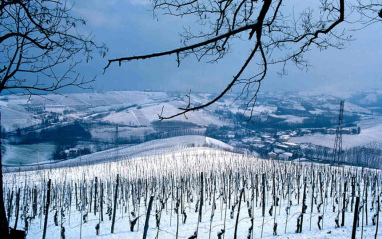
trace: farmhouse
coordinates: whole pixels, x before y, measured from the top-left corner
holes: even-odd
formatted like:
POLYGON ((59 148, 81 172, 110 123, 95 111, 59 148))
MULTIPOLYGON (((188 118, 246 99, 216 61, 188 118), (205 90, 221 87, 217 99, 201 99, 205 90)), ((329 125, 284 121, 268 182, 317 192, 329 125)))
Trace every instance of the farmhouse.
POLYGON ((285 153, 279 155, 279 158, 284 160, 288 160, 292 158, 293 154, 289 152, 285 152, 285 153))

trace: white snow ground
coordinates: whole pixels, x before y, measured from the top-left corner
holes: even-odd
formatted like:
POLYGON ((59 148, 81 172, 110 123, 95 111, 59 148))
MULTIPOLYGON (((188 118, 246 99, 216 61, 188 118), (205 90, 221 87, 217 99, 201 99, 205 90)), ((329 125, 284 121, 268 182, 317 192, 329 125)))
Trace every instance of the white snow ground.
MULTIPOLYGON (((382 143, 382 126, 381 119, 378 117, 372 119, 363 121, 358 124, 361 128, 361 133, 353 135, 344 134, 342 135, 343 139, 342 141, 344 149, 348 149, 353 147, 362 146, 368 145, 372 143, 382 143)), ((317 133, 315 134, 302 136, 300 137, 291 137, 290 142, 301 144, 305 143, 309 143, 321 146, 328 147, 332 148, 334 146, 335 134, 325 134, 317 133)))
MULTIPOLYGON (((253 166, 262 165, 265 161, 215 149, 195 148, 180 152, 146 157, 140 157, 133 159, 116 162, 75 167, 4 174, 5 189, 21 187, 25 184, 40 185, 49 177, 55 185, 60 185, 64 182, 79 182, 86 179, 89 183, 96 175, 102 182, 115 177, 117 173, 124 174, 132 180, 138 176, 140 170, 145 170, 150 174, 155 175, 159 178, 163 175, 172 171, 175 176, 184 175, 199 171, 198 165, 205 170, 212 170, 217 172, 224 169, 225 165, 238 166, 244 164, 248 164, 253 166)), ((293 203, 289 216, 285 212, 285 200, 281 200, 281 206, 276 208, 278 229, 277 230, 279 236, 272 236, 274 218, 267 213, 264 219, 263 238, 331 238, 344 239, 350 238, 353 218, 353 213, 347 212, 345 227, 335 228, 334 219, 337 214, 331 212, 331 200, 329 197, 324 219, 323 230, 318 230, 317 223, 318 214, 315 209, 312 214, 306 213, 304 217, 302 234, 296 234, 295 231, 297 218, 302 206, 295 204, 296 200, 292 198, 293 203)), ((122 207, 117 209, 117 214, 114 234, 110 234, 111 221, 105 216, 100 228, 100 236, 95 236, 95 227, 99 220, 99 211, 96 216, 92 212, 88 212, 88 222, 82 224, 80 212, 76 210, 73 201, 70 211, 65 213, 64 225, 66 238, 98 238, 129 239, 142 238, 145 216, 141 217, 135 231, 130 233, 128 215, 122 207)), ((207 201, 204 209, 202 221, 199 225, 199 239, 209 239, 209 232, 211 227, 211 238, 217 238, 217 232, 224 226, 225 210, 222 198, 217 198, 216 203, 216 209, 212 224, 210 224, 211 206, 207 201)), ((177 218, 172 208, 171 198, 166 207, 163 211, 158 238, 175 238, 177 223, 177 218)), ((187 238, 191 236, 198 224, 197 213, 195 213, 195 199, 193 203, 185 203, 185 209, 188 216, 185 224, 179 223, 179 238, 187 238)), ((246 204, 242 201, 238 227, 238 238, 242 239, 247 238, 248 229, 250 225, 246 204)), ((38 239, 42 237, 43 217, 37 217, 31 222, 27 239, 38 239)), ((47 238, 60 238, 60 227, 54 225, 53 217, 55 210, 51 209, 48 221, 47 238)), ((255 218, 254 223, 254 238, 260 238, 263 221, 261 214, 261 206, 254 209, 255 218)), ((229 208, 227 214, 225 238, 233 238, 237 209, 232 220, 230 217, 229 208)), ((155 238, 158 231, 155 225, 155 211, 151 211, 150 224, 147 238, 155 238)), ((375 228, 369 220, 369 226, 364 227, 363 238, 374 238, 375 228)), ((139 210, 143 216, 147 209, 142 201, 139 210)), ((20 229, 24 226, 21 219, 18 224, 20 229)), ((357 228, 357 238, 360 238, 360 228, 357 228)), ((12 217, 10 225, 14 224, 14 217, 12 217)), ((246 199, 249 200, 249 195, 245 195, 246 199)), ((310 202, 309 196, 306 202, 310 202)), ((89 207, 83 210, 88 211, 89 207)))
MULTIPOLYGON (((186 148, 205 147, 215 148, 230 151, 234 151, 233 147, 221 141, 203 136, 193 135, 191 136, 181 136, 164 139, 155 140, 132 146, 124 146, 94 153, 71 159, 50 163, 40 164, 38 168, 49 168, 73 166, 87 164, 101 163, 111 161, 115 161, 132 158, 165 154, 179 151, 186 148)), ((5 168, 8 172, 22 170, 35 170, 38 166, 36 163, 16 167, 10 166, 5 168)))

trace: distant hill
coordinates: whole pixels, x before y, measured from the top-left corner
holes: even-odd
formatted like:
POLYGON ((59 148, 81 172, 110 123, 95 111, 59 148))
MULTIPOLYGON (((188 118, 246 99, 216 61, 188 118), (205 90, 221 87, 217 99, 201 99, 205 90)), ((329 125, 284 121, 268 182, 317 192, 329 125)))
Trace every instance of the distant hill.
MULTIPOLYGON (((87 164, 91 164, 122 160, 140 157, 144 157, 156 155, 170 154, 171 153, 189 149, 194 150, 201 147, 212 148, 225 151, 234 151, 233 147, 218 140, 202 136, 180 136, 164 139, 159 139, 131 146, 124 146, 94 153, 62 161, 48 162, 40 164, 40 168, 53 168, 87 164)), ((32 164, 15 167, 10 166, 6 167, 8 171, 23 169, 28 170, 37 169, 37 162, 32 164)))

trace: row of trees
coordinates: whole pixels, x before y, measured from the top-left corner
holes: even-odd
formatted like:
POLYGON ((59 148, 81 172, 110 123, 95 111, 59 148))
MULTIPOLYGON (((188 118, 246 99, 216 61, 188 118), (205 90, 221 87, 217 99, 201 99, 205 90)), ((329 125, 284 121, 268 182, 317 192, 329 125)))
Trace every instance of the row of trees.
MULTIPOLYGON (((339 163, 354 165, 362 167, 381 168, 382 150, 373 146, 369 145, 370 146, 359 146, 350 148, 343 151, 341 155, 341 162, 339 163)), ((304 157, 315 160, 327 162, 331 162, 333 159, 333 149, 326 147, 314 145, 314 146, 303 148, 299 156, 304 157)))

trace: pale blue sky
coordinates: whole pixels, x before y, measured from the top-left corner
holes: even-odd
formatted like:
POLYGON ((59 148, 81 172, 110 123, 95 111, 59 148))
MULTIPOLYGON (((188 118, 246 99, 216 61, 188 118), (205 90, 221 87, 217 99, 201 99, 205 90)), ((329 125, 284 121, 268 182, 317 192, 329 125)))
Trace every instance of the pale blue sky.
MULTIPOLYGON (((191 89, 195 91, 202 91, 217 92, 225 87, 239 68, 249 49, 239 43, 235 45, 234 52, 217 64, 208 64, 204 62, 198 62, 192 57, 182 62, 178 69, 175 56, 164 57, 156 59, 123 63, 121 67, 114 64, 103 74, 103 68, 107 63, 107 59, 126 56, 145 54, 153 52, 168 50, 180 46, 180 39, 178 33, 182 31, 182 25, 194 26, 192 20, 174 17, 158 15, 158 19, 153 18, 149 1, 143 0, 113 0, 109 1, 97 0, 81 0, 76 3, 73 11, 88 21, 86 29, 93 32, 97 41, 106 43, 109 51, 105 59, 99 58, 96 54, 94 60, 82 66, 81 70, 88 75, 97 74, 97 80, 93 85, 96 90, 140 90, 148 88, 161 91, 176 90, 187 91, 191 89)), ((323 52, 312 50, 306 55, 313 67, 308 72, 299 70, 294 67, 288 68, 289 75, 280 78, 271 67, 267 77, 262 84, 263 90, 293 90, 330 92, 371 88, 382 88, 382 25, 378 24, 353 34, 357 40, 348 44, 346 49, 342 50, 330 49, 323 52)))

